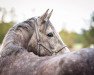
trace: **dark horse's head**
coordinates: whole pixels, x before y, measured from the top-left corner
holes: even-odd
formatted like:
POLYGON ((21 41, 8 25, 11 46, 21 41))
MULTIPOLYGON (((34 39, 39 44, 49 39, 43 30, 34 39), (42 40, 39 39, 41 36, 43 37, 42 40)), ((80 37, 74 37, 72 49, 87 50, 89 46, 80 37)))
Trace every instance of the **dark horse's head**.
POLYGON ((53 26, 49 19, 50 19, 53 9, 48 15, 48 9, 43 15, 36 18, 31 18, 31 20, 32 20, 35 27, 34 32, 28 45, 28 50, 29 52, 33 52, 38 55, 42 56, 47 55, 52 55, 54 53, 59 53, 57 52, 64 53, 66 52, 69 51, 67 47, 65 47, 65 45, 56 31, 53 26))

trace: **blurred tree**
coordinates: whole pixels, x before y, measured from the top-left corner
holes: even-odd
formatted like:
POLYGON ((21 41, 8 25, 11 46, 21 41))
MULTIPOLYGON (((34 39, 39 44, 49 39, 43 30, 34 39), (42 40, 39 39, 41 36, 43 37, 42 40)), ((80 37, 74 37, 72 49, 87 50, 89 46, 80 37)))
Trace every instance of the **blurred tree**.
POLYGON ((3 14, 0 15, 1 17, 1 22, 4 22, 6 14, 7 14, 7 12, 5 8, 1 8, 0 6, 0 12, 3 14))
POLYGON ((89 45, 94 44, 94 11, 91 16, 90 25, 90 26, 89 30, 87 30, 83 29, 83 34, 82 34, 84 38, 83 42, 83 46, 86 47, 91 46, 89 45))
POLYGON ((74 32, 69 32, 66 30, 62 29, 62 31, 60 33, 61 38, 65 41, 63 42, 67 44, 69 48, 73 48, 74 45, 78 43, 82 42, 82 35, 78 34, 74 32))
POLYGON ((0 6, 0 10, 1 14, 0 12, 1 17, 0 22, 0 43, 2 43, 2 41, 6 33, 9 29, 14 23, 13 21, 6 23, 5 20, 7 12, 5 8, 1 8, 0 6))
POLYGON ((1 24, 0 22, 0 43, 1 43, 5 35, 11 26, 12 26, 13 22, 6 23, 2 22, 1 24))

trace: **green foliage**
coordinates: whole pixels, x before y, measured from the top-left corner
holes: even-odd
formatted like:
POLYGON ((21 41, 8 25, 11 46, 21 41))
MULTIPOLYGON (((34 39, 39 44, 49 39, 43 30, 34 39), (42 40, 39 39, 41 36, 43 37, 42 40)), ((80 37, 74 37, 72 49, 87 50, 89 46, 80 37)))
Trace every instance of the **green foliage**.
POLYGON ((67 44, 69 48, 72 48, 75 44, 80 43, 84 46, 82 47, 88 47, 93 44, 94 44, 94 11, 91 16, 90 25, 89 29, 87 30, 83 29, 82 32, 82 34, 78 34, 74 32, 69 33, 67 30, 62 30, 60 33, 61 37, 66 44, 67 44))
POLYGON ((91 46, 89 45, 94 44, 94 11, 91 16, 90 26, 89 30, 87 30, 83 29, 83 35, 84 39, 83 42, 83 46, 86 47, 91 46))
POLYGON ((91 46, 89 45, 94 44, 94 27, 92 26, 91 25, 89 30, 83 30, 83 35, 84 39, 83 42, 83 46, 86 47, 91 46))
POLYGON ((2 41, 5 35, 9 29, 13 24, 14 23, 12 19, 11 22, 6 23, 5 20, 7 14, 7 10, 4 8, 0 7, 0 17, 1 15, 0 22, 0 43, 2 43, 2 41))
POLYGON ((62 31, 60 33, 61 38, 63 39, 64 43, 66 43, 69 48, 73 48, 73 46, 77 43, 83 42, 82 41, 82 35, 78 34, 74 32, 69 32, 66 30, 62 29, 62 31))
POLYGON ((12 22, 6 23, 2 22, 1 24, 0 22, 0 43, 1 43, 5 35, 9 29, 12 25, 13 23, 12 22))

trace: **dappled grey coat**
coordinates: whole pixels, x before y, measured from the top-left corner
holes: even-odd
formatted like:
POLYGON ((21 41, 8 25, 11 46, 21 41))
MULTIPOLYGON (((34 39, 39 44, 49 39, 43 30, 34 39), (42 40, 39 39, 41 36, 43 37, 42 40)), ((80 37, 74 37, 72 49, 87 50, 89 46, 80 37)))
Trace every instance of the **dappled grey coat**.
POLYGON ((3 42, 5 42, 2 45, 0 55, 1 55, 0 58, 0 75, 94 75, 94 49, 90 49, 90 48, 85 49, 74 52, 70 52, 65 54, 61 54, 50 56, 42 56, 38 57, 40 56, 34 54, 33 52, 29 52, 27 51, 28 43, 30 39, 33 34, 32 30, 33 30, 31 25, 26 23, 27 22, 23 22, 19 24, 14 26, 10 29, 5 37, 3 42), (26 36, 23 36, 24 35, 26 36))
POLYGON ((25 52, 21 52, 18 54, 13 54, 13 55, 0 58, 0 75, 94 75, 94 49, 86 49, 82 50, 75 52, 70 53, 62 55, 53 56, 39 57, 35 55, 32 53, 28 53, 24 51, 25 52))

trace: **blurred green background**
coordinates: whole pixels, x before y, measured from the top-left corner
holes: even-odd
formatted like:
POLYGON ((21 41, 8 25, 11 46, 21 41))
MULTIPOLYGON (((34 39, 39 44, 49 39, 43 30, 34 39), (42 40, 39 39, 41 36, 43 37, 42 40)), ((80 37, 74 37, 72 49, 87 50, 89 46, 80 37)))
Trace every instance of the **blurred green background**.
MULTIPOLYGON (((82 33, 70 32, 67 30, 63 28, 59 33, 65 44, 72 50, 76 50, 81 48, 92 47, 93 47, 94 43, 94 13, 93 11, 91 15, 90 13, 91 17, 90 15, 89 26, 90 27, 86 30, 87 29, 82 29, 82 33)), ((7 32, 11 26, 15 24, 16 22, 15 20, 14 22, 15 14, 14 16, 15 13, 16 12, 11 9, 10 12, 6 12, 8 11, 4 8, 1 8, 0 6, 0 17, 1 15, 0 22, 0 44, 1 44, 4 37, 7 32), (12 19, 8 22, 5 21, 6 16, 7 18, 7 13, 9 13, 11 18, 12 19)))

